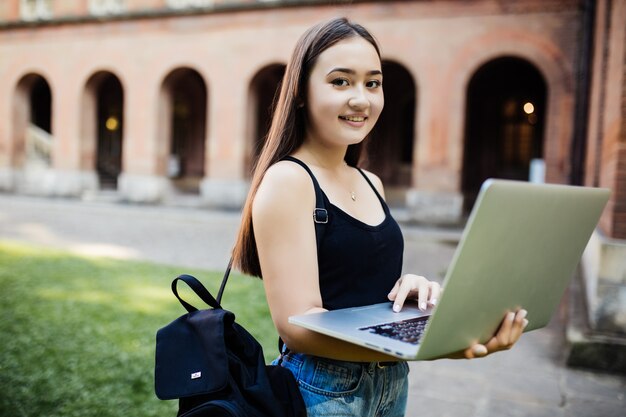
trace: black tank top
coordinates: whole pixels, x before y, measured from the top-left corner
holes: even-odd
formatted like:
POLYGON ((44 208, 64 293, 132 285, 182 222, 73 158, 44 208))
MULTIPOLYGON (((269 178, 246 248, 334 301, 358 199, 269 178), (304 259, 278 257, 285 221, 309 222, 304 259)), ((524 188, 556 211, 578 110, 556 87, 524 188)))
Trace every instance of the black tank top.
POLYGON ((365 173, 357 168, 376 194, 385 213, 385 218, 379 225, 371 226, 358 220, 331 203, 307 165, 292 156, 283 159, 300 164, 311 177, 316 193, 316 211, 326 209, 327 215, 327 223, 323 223, 326 219, 317 215, 316 232, 318 243, 318 259, 319 281, 323 307, 329 310, 360 306, 388 301, 387 296, 401 274, 403 258, 403 236, 397 223, 392 217, 387 205, 365 173))

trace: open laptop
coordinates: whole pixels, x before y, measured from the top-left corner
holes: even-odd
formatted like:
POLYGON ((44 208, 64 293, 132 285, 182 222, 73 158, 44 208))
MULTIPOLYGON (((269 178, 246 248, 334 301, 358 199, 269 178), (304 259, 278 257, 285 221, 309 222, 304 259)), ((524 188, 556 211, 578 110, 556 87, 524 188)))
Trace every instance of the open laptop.
POLYGON ((527 310, 529 323, 525 331, 541 328, 548 323, 571 278, 609 197, 610 191, 605 189, 531 183, 502 180, 486 180, 481 189, 443 283, 444 291, 432 311, 421 312, 415 304, 407 302, 401 312, 393 313, 392 302, 290 317, 288 322, 340 339, 377 350, 407 360, 421 360, 434 358, 467 348, 476 341, 485 342, 493 335, 507 312, 523 308, 527 310))

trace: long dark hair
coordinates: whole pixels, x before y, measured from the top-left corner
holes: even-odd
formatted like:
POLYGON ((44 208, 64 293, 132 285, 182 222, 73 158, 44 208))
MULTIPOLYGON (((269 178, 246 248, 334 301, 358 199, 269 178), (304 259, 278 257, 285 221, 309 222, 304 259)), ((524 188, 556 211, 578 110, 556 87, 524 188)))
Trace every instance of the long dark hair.
MULTIPOLYGON (((350 22, 345 18, 337 18, 312 26, 298 41, 285 71, 270 128, 262 150, 256 162, 249 192, 243 209, 241 225, 233 253, 233 265, 246 274, 262 277, 252 222, 252 203, 262 179, 268 168, 286 156, 296 151, 303 144, 306 125, 306 111, 303 105, 307 104, 307 85, 310 73, 319 55, 328 48, 345 39, 357 36, 361 37, 373 45, 380 59, 380 51, 375 39, 364 27, 350 22)), ((356 166, 361 158, 363 141, 357 144, 349 145, 344 158, 348 165, 356 166)))

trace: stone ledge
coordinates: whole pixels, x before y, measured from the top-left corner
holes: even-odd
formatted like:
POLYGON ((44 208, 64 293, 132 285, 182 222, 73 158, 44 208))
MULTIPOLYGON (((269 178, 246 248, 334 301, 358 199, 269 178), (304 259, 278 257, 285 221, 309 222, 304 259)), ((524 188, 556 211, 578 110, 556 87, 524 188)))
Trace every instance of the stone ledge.
POLYGON ((626 344, 611 343, 610 341, 595 340, 595 338, 584 338, 576 342, 571 341, 568 336, 570 347, 569 355, 566 362, 568 366, 593 369, 614 373, 626 374, 626 344))
POLYGON ((166 195, 171 194, 171 185, 169 180, 165 177, 152 175, 143 175, 122 173, 118 180, 118 189, 124 200, 134 203, 152 204, 162 202, 166 195))
POLYGON ((204 178, 200 185, 200 193, 203 205, 210 208, 234 210, 240 210, 245 202, 249 188, 249 184, 243 180, 225 180, 208 178, 204 178))
POLYGON ((568 308, 566 332, 566 339, 568 343, 568 348, 566 364, 571 367, 587 368, 597 370, 614 373, 626 374, 626 336, 599 333, 591 328, 589 324, 587 311, 588 307, 583 292, 583 278, 580 270, 568 290, 568 308))
POLYGON ((6 170, 0 171, 0 189, 15 192, 19 194, 36 196, 57 197, 79 197, 86 192, 92 192, 98 189, 98 179, 96 174, 91 171, 69 170, 63 170, 47 168, 41 168, 36 169, 6 170))
POLYGON ((407 190, 406 197, 406 213, 408 221, 438 225, 453 225, 457 224, 461 221, 463 213, 463 197, 460 193, 446 192, 423 191, 416 189, 407 190))

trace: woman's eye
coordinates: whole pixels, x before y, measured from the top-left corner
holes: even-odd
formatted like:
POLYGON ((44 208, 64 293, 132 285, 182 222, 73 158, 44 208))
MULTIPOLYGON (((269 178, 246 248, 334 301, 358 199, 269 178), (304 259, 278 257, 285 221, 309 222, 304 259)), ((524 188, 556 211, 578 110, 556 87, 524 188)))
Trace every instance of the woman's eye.
POLYGON ((336 86, 343 87, 350 85, 349 84, 347 80, 342 78, 338 78, 331 81, 331 85, 332 84, 336 86))
POLYGON ((368 88, 377 88, 382 86, 382 82, 378 80, 371 80, 366 84, 368 88))

